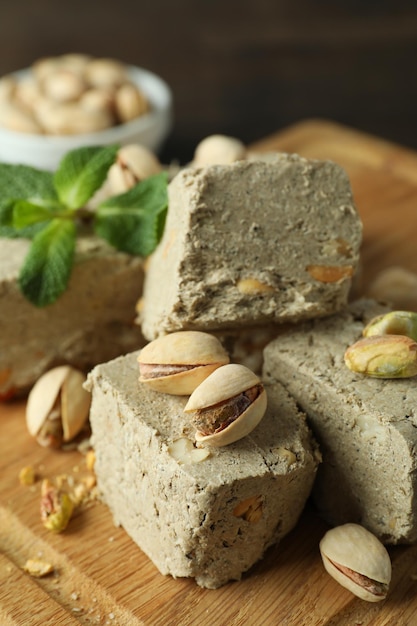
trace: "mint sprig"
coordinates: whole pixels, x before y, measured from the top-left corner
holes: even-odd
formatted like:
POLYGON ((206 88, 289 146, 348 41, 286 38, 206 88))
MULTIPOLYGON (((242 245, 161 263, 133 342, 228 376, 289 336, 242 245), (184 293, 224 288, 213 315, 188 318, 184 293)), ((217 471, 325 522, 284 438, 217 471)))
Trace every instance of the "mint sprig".
POLYGON ((69 208, 77 209, 83 206, 88 201, 104 182, 108 170, 115 159, 118 147, 116 146, 111 146, 107 147, 83 147, 66 154, 63 158, 54 176, 54 185, 56 189, 60 200, 62 204, 69 208))
POLYGON ((146 256, 150 254, 156 246, 160 239, 163 231, 167 206, 167 177, 165 173, 160 173, 146 179, 140 184, 125 193, 109 199, 101 203, 97 210, 94 229, 97 234, 118 249, 133 255, 146 256))
POLYGON ((105 200, 94 210, 85 206, 105 180, 109 169, 115 160, 118 146, 86 147, 73 150, 65 155, 54 174, 23 165, 0 164, 0 237, 23 237, 32 239, 28 253, 20 270, 19 285, 26 298, 38 307, 50 305, 58 299, 67 288, 71 275, 74 259, 79 224, 83 223, 83 232, 89 231, 106 240, 117 249, 133 255, 147 256, 154 250, 162 235, 167 209, 167 177, 165 173, 158 174, 140 182, 126 193, 105 200))
POLYGON ((41 307, 51 304, 65 291, 70 277, 74 256, 76 237, 76 227, 74 221, 54 219, 49 222, 45 228, 35 235, 33 241, 20 272, 19 281, 20 288, 27 298, 34 304, 41 307))

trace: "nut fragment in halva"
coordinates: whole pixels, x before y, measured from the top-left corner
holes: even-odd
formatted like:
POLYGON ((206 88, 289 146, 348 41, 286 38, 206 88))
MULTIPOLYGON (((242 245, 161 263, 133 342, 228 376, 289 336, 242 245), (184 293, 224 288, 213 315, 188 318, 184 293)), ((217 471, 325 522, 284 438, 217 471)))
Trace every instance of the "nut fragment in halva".
POLYGON ((196 429, 196 441, 204 444, 218 447, 230 444, 246 436, 258 425, 265 413, 267 405, 267 397, 265 389, 260 380, 252 371, 240 364, 227 364, 218 368, 197 387, 190 397, 183 411, 191 414, 191 420, 196 429))
POLYGON ((140 376, 139 381, 146 384, 151 388, 160 392, 176 395, 190 395, 214 370, 223 365, 229 363, 229 356, 217 338, 210 334, 199 331, 181 331, 160 337, 146 345, 141 351, 138 357, 140 376))
POLYGON ((385 314, 379 315, 373 318, 366 326, 363 331, 363 336, 368 337, 388 334, 389 335, 403 335, 409 337, 415 341, 417 341, 417 313, 410 311, 391 311, 385 314))
POLYGON ((392 378, 407 378, 417 375, 417 343, 411 338, 401 335, 383 335, 367 337, 359 340, 347 349, 344 356, 345 363, 350 370, 372 377, 389 379, 392 378))
POLYGON ((70 366, 59 366, 50 370, 40 377, 30 392, 28 398, 26 410, 26 424, 31 435, 35 437, 42 446, 59 447, 64 443, 68 442, 75 438, 86 424, 88 418, 91 400, 91 396, 83 387, 85 377, 83 373, 70 366))
POLYGON ((168 451, 171 457, 175 459, 180 465, 197 463, 206 460, 210 455, 210 451, 206 448, 199 448, 195 447, 194 442, 186 437, 180 437, 172 442, 168 447, 168 451))
POLYGON ((382 601, 387 595, 391 578, 391 562, 387 550, 377 537, 363 527, 357 524, 350 523, 331 529, 325 534, 320 543, 320 551, 325 569, 332 577, 344 587, 360 598, 372 602, 382 601))

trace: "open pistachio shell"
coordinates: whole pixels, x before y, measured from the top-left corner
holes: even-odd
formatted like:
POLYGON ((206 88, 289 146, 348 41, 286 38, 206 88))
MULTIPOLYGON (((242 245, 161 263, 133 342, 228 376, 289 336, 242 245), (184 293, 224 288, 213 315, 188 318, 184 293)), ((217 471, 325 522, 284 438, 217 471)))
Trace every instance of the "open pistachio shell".
POLYGON ((51 411, 57 399, 64 381, 68 373, 69 366, 59 366, 48 371, 39 378, 29 393, 26 408, 26 422, 29 433, 33 436, 37 435, 51 411))
POLYGON ((210 334, 198 331, 180 331, 159 338, 146 345, 139 354, 138 359, 140 374, 139 381, 146 384, 153 389, 160 392, 176 395, 190 395, 201 382, 217 368, 229 362, 229 357, 217 338, 210 334))
POLYGON ((391 577, 391 562, 388 552, 379 539, 366 529, 358 524, 348 523, 329 530, 324 536, 320 543, 320 551, 326 571, 340 584, 357 596, 367 601, 376 602, 383 600, 387 595, 391 577))
POLYGON ((61 392, 61 415, 63 431, 63 438, 64 442, 71 441, 82 429, 87 419, 89 412, 91 400, 91 394, 82 387, 85 380, 85 374, 71 367, 62 385, 61 392))
POLYGON ((70 441, 80 432, 88 417, 91 399, 90 394, 82 387, 85 377, 83 373, 70 366, 65 365, 54 368, 48 371, 40 377, 29 393, 26 410, 26 422, 29 433, 36 437, 53 411, 57 410, 62 423, 63 441, 70 441))
POLYGON ((216 412, 215 406, 227 402, 229 406, 240 403, 239 399, 242 393, 256 389, 255 397, 243 412, 226 426, 218 428, 214 432, 209 434, 197 431, 195 437, 198 442, 217 447, 228 445, 246 436, 258 425, 265 413, 267 405, 267 396, 259 378, 250 370, 241 364, 227 364, 214 371, 193 393, 184 409, 185 412, 190 413, 212 408, 216 412))

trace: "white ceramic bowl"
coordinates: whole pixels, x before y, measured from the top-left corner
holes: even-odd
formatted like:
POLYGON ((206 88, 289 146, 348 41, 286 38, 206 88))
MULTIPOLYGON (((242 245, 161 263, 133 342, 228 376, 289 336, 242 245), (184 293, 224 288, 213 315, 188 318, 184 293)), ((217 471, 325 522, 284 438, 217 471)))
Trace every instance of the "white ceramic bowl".
MULTIPOLYGON (((97 145, 139 143, 157 153, 170 131, 172 124, 172 92, 166 83, 158 76, 147 70, 133 66, 127 66, 130 80, 139 86, 148 99, 151 105, 151 111, 129 122, 98 132, 74 135, 56 136, 31 134, 11 131, 0 126, 0 162, 30 165, 41 169, 54 170, 65 153, 77 147, 89 145, 97 145)), ((17 78, 23 78, 30 70, 22 70, 13 74, 17 78)))

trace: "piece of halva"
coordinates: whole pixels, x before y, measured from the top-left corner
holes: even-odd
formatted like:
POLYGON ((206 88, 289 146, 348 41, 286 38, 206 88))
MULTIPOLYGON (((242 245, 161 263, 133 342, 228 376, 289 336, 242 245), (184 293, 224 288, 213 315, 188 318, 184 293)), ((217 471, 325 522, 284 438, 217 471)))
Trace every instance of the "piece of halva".
POLYGON ((62 364, 69 364, 86 371, 96 364, 142 347, 144 342, 140 329, 134 324, 136 303, 142 292, 143 276, 143 260, 117 251, 103 241, 93 236, 80 237, 77 243, 75 264, 67 291, 55 303, 43 308, 38 308, 25 299, 19 288, 18 281, 19 272, 31 242, 24 239, 0 239, 0 397, 26 392, 47 369, 62 364))
POLYGON ((271 342, 264 351, 264 380, 281 381, 307 415, 323 456, 313 491, 313 497, 319 511, 328 522, 335 525, 350 522, 361 523, 386 543, 414 543, 417 539, 417 392, 416 379, 375 379, 350 371, 344 362, 344 351, 361 337, 364 326, 375 316, 388 310, 372 300, 358 300, 343 312, 323 320, 312 321, 301 325, 300 329, 290 331, 271 342))
POLYGON ((339 165, 329 161, 308 160, 297 155, 277 154, 274 159, 241 161, 228 165, 215 165, 202 168, 185 168, 169 184, 169 208, 163 238, 150 259, 145 278, 143 306, 140 318, 144 335, 149 341, 161 334, 186 329, 211 330, 290 322, 332 314, 345 306, 354 273, 358 263, 362 229, 361 221, 354 205, 350 184, 346 173, 339 165))
POLYGON ((183 409, 188 398, 159 393, 138 382, 137 354, 133 353, 96 367, 88 376, 87 387, 92 391, 91 424, 98 487, 104 501, 112 511, 116 523, 121 525, 161 572, 176 577, 192 577, 202 587, 216 588, 231 580, 238 580, 264 553, 267 548, 277 542, 293 528, 299 518, 312 487, 319 455, 303 414, 280 384, 275 383, 267 387, 268 407, 265 416, 250 435, 233 444, 220 448, 197 448, 193 446, 194 432, 183 409))

